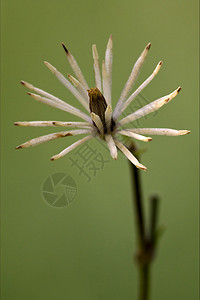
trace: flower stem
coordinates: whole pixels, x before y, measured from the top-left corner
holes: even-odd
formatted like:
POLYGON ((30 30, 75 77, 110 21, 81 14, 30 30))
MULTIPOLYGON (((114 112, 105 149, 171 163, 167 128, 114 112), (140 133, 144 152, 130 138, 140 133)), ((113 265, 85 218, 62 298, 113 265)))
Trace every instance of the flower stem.
POLYGON ((139 300, 149 299, 149 295, 150 295, 149 291, 150 285, 150 264, 145 264, 147 265, 143 265, 139 266, 140 278, 140 283, 139 296, 139 300))
POLYGON ((142 196, 141 183, 140 176, 138 168, 136 168, 130 161, 131 170, 134 183, 132 186, 133 186, 134 201, 133 200, 134 210, 136 213, 135 217, 136 217, 137 234, 138 238, 138 242, 141 248, 144 248, 145 240, 145 229, 144 218, 143 205, 142 196))
MULTIPOLYGON (((150 205, 151 203, 150 217, 149 228, 147 231, 144 212, 143 199, 140 174, 141 176, 141 171, 137 168, 130 162, 131 172, 133 180, 132 187, 133 185, 133 203, 136 225, 137 236, 138 246, 138 251, 136 256, 136 260, 138 265, 139 273, 139 300, 149 300, 150 294, 150 284, 151 266, 154 256, 156 241, 157 222, 158 208, 158 198, 155 196, 150 199, 151 200, 150 205)), ((138 158, 137 152, 134 144, 128 149, 138 158)))

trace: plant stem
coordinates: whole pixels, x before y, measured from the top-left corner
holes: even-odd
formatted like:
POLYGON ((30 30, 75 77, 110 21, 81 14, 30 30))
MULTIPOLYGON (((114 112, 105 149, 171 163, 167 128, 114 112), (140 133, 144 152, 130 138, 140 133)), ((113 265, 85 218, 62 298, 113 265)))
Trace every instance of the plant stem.
POLYGON ((134 196, 133 199, 133 203, 135 215, 137 232, 138 246, 138 250, 137 259, 139 270, 139 281, 140 279, 139 286, 139 300, 148 300, 149 298, 149 292, 148 294, 149 288, 149 263, 146 263, 143 261, 146 255, 146 244, 145 227, 144 210, 143 206, 142 193, 140 175, 140 170, 137 168, 131 163, 130 162, 131 171, 133 179, 133 185, 132 183, 134 196))
POLYGON ((142 195, 141 183, 139 169, 137 168, 130 162, 130 164, 133 180, 134 183, 132 184, 133 188, 134 199, 133 201, 134 211, 136 212, 135 217, 136 217, 136 221, 138 240, 139 243, 141 248, 144 248, 145 242, 145 230, 143 206, 142 195))
POLYGON ((139 300, 145 300, 149 299, 149 295, 150 295, 149 291, 150 285, 150 263, 139 266, 140 278, 140 283, 139 296, 139 300))
MULTIPOLYGON (((133 187, 133 204, 136 223, 136 227, 138 244, 138 252, 136 257, 138 265, 139 273, 139 300, 149 300, 150 294, 149 292, 150 288, 150 277, 151 265, 154 257, 155 243, 155 235, 157 228, 158 199, 155 195, 151 200, 151 210, 149 228, 148 232, 146 229, 145 217, 144 212, 142 192, 141 181, 140 174, 141 176, 141 171, 137 168, 131 163, 130 164, 133 181, 132 185, 133 187)), ((136 156, 136 149, 134 145, 128 149, 136 156)))

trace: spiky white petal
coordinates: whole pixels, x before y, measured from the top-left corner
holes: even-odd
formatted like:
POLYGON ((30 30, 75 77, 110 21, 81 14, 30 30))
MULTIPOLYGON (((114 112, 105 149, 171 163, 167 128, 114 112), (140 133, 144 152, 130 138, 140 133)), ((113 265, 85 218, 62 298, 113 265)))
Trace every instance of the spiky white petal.
POLYGON ((127 129, 130 130, 132 132, 142 134, 158 135, 175 136, 185 135, 190 133, 190 131, 186 130, 179 130, 164 128, 138 128, 136 129, 127 129))
POLYGON ((124 125, 131 122, 136 120, 144 116, 157 110, 167 103, 171 101, 179 92, 181 89, 180 87, 170 94, 156 100, 148 104, 142 108, 131 114, 122 119, 119 123, 122 125, 124 125))
POLYGON ((45 98, 47 97, 42 97, 38 95, 31 93, 27 93, 36 100, 43 103, 47 104, 51 106, 59 109, 70 113, 79 117, 85 120, 90 123, 91 123, 91 120, 88 115, 87 115, 78 109, 64 102, 62 103, 63 102, 54 101, 51 99, 45 98))
POLYGON ((105 121, 107 129, 110 128, 111 124, 112 114, 112 109, 110 105, 108 105, 105 112, 105 121))
POLYGON ((65 78, 63 74, 62 74, 53 66, 49 63, 45 61, 44 63, 48 68, 57 78, 76 98, 86 109, 87 110, 89 111, 89 109, 88 105, 86 105, 84 97, 80 94, 74 86, 65 78))
POLYGON ((123 153, 136 167, 140 169, 144 170, 148 169, 145 166, 140 163, 139 162, 133 154, 121 143, 116 139, 115 138, 115 143, 116 145, 123 153))
POLYGON ((137 88, 127 100, 126 102, 122 104, 121 108, 117 111, 115 112, 114 117, 115 118, 117 119, 122 113, 131 103, 136 97, 153 79, 156 76, 160 69, 162 65, 162 61, 160 61, 157 65, 155 69, 151 75, 137 88))
POLYGON ((110 91, 111 91, 112 85, 112 59, 113 61, 112 48, 113 45, 112 40, 112 35, 110 35, 107 46, 105 56, 105 65, 107 73, 108 81, 108 83, 110 87, 110 91))
POLYGON ((149 43, 145 48, 136 62, 128 79, 123 90, 115 108, 115 109, 114 113, 119 110, 122 104, 126 99, 126 98, 133 86, 136 80, 143 65, 146 57, 150 48, 151 44, 149 43))
POLYGON ((30 127, 54 127, 58 126, 63 127, 84 127, 82 128, 89 127, 93 127, 93 125, 89 123, 85 122, 69 122, 51 121, 27 121, 29 122, 24 121, 22 122, 16 122, 13 124, 17 126, 30 127))
POLYGON ((110 151, 110 153, 113 159, 116 160, 117 158, 117 149, 114 141, 111 135, 105 135, 105 139, 107 144, 110 151))
POLYGON ((140 140, 144 142, 147 142, 152 140, 152 138, 150 137, 146 137, 142 135, 136 133, 128 130, 129 129, 124 129, 126 130, 121 130, 117 131, 117 133, 123 135, 134 138, 138 140, 140 140))
POLYGON ((94 65, 93 64, 94 68, 95 78, 96 87, 101 91, 102 91, 101 84, 101 76, 99 62, 99 56, 97 50, 96 45, 93 45, 92 47, 92 51, 93 55, 94 65))
POLYGON ((103 135, 104 130, 103 129, 103 124, 99 116, 92 112, 91 114, 90 114, 93 121, 101 134, 103 135))
POLYGON ((62 157, 74 149, 80 145, 93 138, 94 136, 92 135, 90 135, 83 138, 84 139, 79 140, 68 147, 66 148, 58 154, 52 157, 51 160, 56 160, 62 157))
POLYGON ((45 142, 50 141, 55 139, 64 137, 68 136, 72 136, 76 135, 83 134, 91 133, 92 131, 91 129, 83 130, 85 129, 80 129, 78 130, 66 131, 55 133, 50 134, 38 137, 30 140, 22 144, 15 148, 17 149, 26 148, 38 145, 45 142))
POLYGON ((63 43, 62 44, 62 45, 67 55, 67 57, 68 61, 72 68, 75 74, 80 82, 85 88, 87 90, 89 88, 87 83, 84 77, 78 64, 73 56, 70 52, 70 50, 69 52, 63 43))
POLYGON ((89 106, 89 100, 87 92, 83 86, 77 79, 72 76, 73 75, 68 74, 68 76, 70 80, 77 89, 82 97, 85 99, 85 105, 84 105, 87 110, 88 110, 89 106))
POLYGON ((21 81, 22 84, 29 89, 33 91, 34 91, 40 95, 50 99, 51 101, 52 99, 55 103, 59 103, 67 107, 72 107, 76 110, 78 109, 70 105, 64 101, 47 92, 43 91, 42 89, 38 88, 27 82, 23 81, 21 81))
POLYGON ((109 79, 105 64, 105 61, 103 61, 102 64, 102 70, 103 86, 103 93, 106 100, 107 104, 111 104, 111 87, 109 81, 109 79))
POLYGON ((27 82, 23 81, 21 81, 21 85, 22 84, 27 88, 30 90, 31 90, 37 93, 42 96, 46 97, 56 102, 60 102, 60 103, 64 104, 65 102, 58 98, 47 92, 42 90, 43 89, 38 88, 27 82))

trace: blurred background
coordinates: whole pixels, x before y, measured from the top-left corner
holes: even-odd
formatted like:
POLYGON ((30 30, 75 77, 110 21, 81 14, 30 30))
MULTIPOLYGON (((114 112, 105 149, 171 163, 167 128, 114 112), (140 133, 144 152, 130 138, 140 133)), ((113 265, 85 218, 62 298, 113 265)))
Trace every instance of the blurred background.
POLYGON ((1 55, 2 77, 1 89, 2 111, 2 299, 7 300, 27 299, 32 300, 54 300, 137 299, 138 275, 136 266, 133 262, 133 255, 136 250, 135 226, 133 218, 132 195, 129 165, 125 157, 119 153, 118 161, 113 161, 104 146, 96 141, 89 142, 86 149, 92 151, 86 163, 78 150, 57 161, 51 163, 50 158, 78 139, 74 137, 53 141, 34 148, 15 151, 16 146, 32 138, 57 131, 51 128, 25 128, 12 126, 15 121, 47 120, 74 121, 79 119, 66 113, 36 102, 27 95, 28 90, 20 85, 20 80, 25 80, 67 101, 71 104, 81 108, 76 99, 64 88, 44 65, 42 61, 47 60, 65 75, 72 72, 61 45, 63 41, 77 60, 90 86, 94 86, 93 65, 91 47, 96 42, 101 60, 103 59, 109 35, 113 33, 114 49, 113 74, 113 104, 115 105, 134 63, 149 41, 153 44, 136 84, 135 88, 151 74, 159 60, 163 61, 162 69, 153 81, 132 104, 133 110, 171 92, 180 85, 183 89, 177 98, 157 112, 142 119, 136 125, 142 127, 162 127, 191 130, 191 135, 176 137, 153 136, 153 142, 146 144, 138 141, 138 147, 146 150, 140 161, 148 168, 146 172, 141 172, 146 212, 148 217, 149 197, 157 193, 161 199, 159 223, 165 227, 165 233, 160 241, 156 259, 152 271, 152 299, 157 300, 179 299, 183 300, 198 299, 198 82, 198 0, 149 1, 114 0, 107 1, 21 0, 1 1, 1 55), (59 201, 55 200, 59 196, 59 201))

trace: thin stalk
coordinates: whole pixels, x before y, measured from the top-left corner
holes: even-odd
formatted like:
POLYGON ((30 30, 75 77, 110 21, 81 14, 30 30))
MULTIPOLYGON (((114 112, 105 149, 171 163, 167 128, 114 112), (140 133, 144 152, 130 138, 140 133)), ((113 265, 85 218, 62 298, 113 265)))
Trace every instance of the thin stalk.
POLYGON ((133 200, 134 211, 136 212, 135 216, 136 218, 136 222, 138 241, 140 245, 140 248, 143 248, 145 244, 145 230, 144 217, 144 213, 142 197, 142 192, 140 176, 139 169, 137 168, 130 162, 131 171, 133 180, 133 185, 132 183, 134 199, 133 200))
POLYGON ((149 294, 150 264, 146 262, 146 245, 145 224, 145 220, 143 203, 141 183, 140 174, 141 171, 137 168, 131 163, 130 162, 131 171, 133 179, 133 185, 132 183, 134 196, 133 199, 133 204, 136 222, 137 233, 138 247, 138 252, 137 259, 139 271, 139 300, 148 300, 149 298, 149 294))
POLYGON ((139 266, 140 278, 140 282, 139 295, 138 299, 141 300, 145 300, 149 299, 150 293, 150 263, 142 265, 139 266))
MULTIPOLYGON (((137 260, 139 273, 139 295, 138 300, 149 300, 150 294, 150 287, 151 265, 153 260, 155 244, 155 232, 157 227, 158 199, 154 196, 151 202, 151 209, 149 229, 147 231, 145 219, 143 199, 141 181, 141 170, 137 169, 131 162, 130 164, 132 177, 133 195, 134 195, 133 200, 133 205, 135 217, 136 225, 137 236, 138 246, 137 260)), ((138 158, 135 146, 133 145, 128 149, 138 158)))

